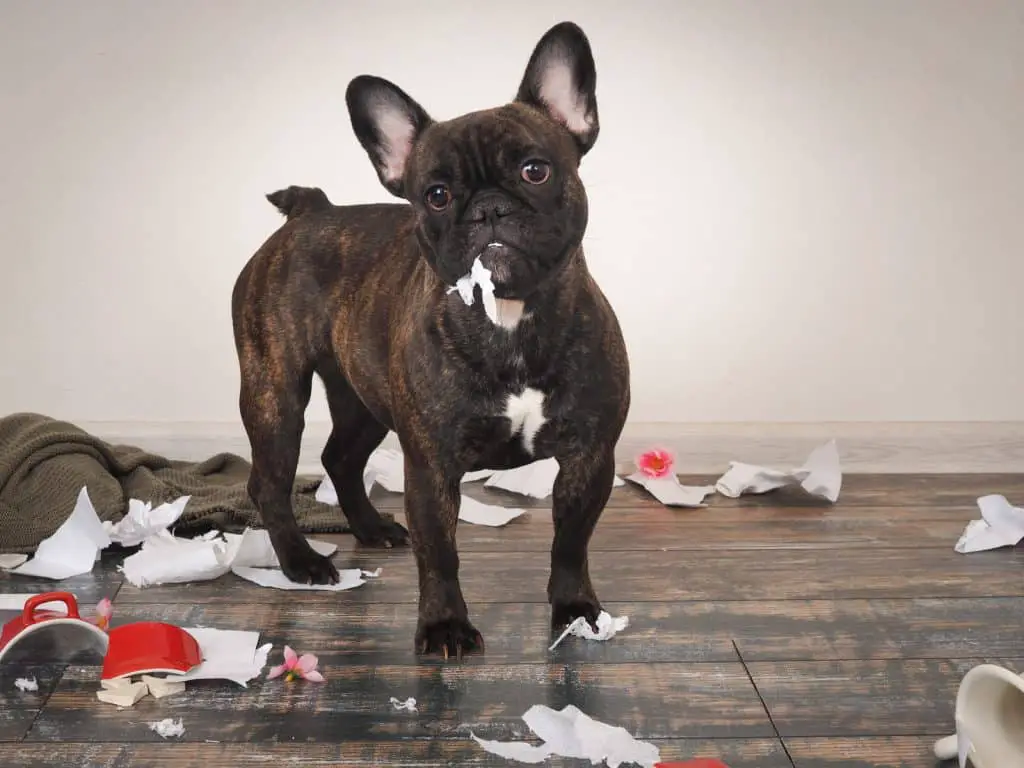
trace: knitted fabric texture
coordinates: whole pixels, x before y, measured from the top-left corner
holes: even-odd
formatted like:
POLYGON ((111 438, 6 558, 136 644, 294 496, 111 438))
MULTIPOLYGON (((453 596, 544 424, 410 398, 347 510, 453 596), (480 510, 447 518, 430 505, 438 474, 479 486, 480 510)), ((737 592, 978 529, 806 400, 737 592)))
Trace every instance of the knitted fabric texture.
MULTIPOLYGON (((72 424, 35 413, 18 413, 0 419, 0 553, 32 552, 42 540, 52 535, 69 516, 84 485, 100 519, 116 522, 127 512, 129 498, 157 505, 186 495, 192 496, 173 532, 179 535, 194 535, 213 529, 240 533, 246 526, 262 527, 258 514, 246 490, 251 464, 240 456, 223 452, 200 462, 167 459, 133 446, 109 444, 72 424)), ((299 477, 294 484, 293 505, 301 529, 307 533, 348 532, 350 528, 340 508, 315 501, 319 478, 299 477)))

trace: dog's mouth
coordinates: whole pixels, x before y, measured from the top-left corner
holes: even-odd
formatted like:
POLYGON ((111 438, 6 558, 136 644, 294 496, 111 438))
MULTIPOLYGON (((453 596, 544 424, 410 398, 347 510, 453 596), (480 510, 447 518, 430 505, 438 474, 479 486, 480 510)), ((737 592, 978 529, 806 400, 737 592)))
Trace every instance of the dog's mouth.
POLYGON ((501 240, 492 240, 484 248, 479 255, 481 264, 491 272, 491 279, 496 286, 501 283, 506 282, 512 278, 512 261, 516 256, 517 249, 501 240))

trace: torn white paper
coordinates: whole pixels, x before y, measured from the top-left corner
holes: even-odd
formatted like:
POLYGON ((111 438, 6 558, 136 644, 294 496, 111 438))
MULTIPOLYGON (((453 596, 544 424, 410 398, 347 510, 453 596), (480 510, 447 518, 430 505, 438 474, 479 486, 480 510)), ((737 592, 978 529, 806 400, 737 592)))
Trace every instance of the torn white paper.
MULTIPOLYGON (((221 577, 236 566, 257 567, 276 567, 280 565, 266 530, 246 528, 241 534, 215 532, 191 539, 173 536, 169 531, 163 530, 147 538, 139 551, 126 558, 118 568, 132 585, 141 588, 154 585, 212 580, 221 577)), ((338 549, 335 544, 307 539, 313 549, 322 555, 330 556, 338 549)))
POLYGON ((489 753, 529 763, 538 763, 551 756, 586 759, 595 765, 606 763, 609 768, 617 768, 623 765, 636 764, 646 768, 651 768, 660 760, 660 753, 656 745, 636 740, 624 728, 607 725, 591 718, 571 704, 558 711, 544 705, 533 705, 523 716, 524 723, 545 743, 537 747, 525 742, 502 742, 482 740, 471 732, 471 737, 489 753))
POLYGON ((969 522, 953 549, 959 553, 969 553, 1015 546, 1024 539, 1024 509, 1013 507, 1003 495, 993 494, 978 498, 977 502, 982 518, 969 522))
POLYGON ((183 629, 195 638, 200 648, 203 661, 183 675, 176 675, 172 679, 178 682, 193 680, 214 679, 230 680, 246 688, 248 681, 258 676, 266 665, 269 652, 273 646, 269 644, 257 647, 260 632, 235 630, 225 630, 201 627, 184 627, 183 629))
MULTIPOLYGON (((527 496, 539 499, 544 499, 552 495, 554 483, 559 471, 559 465, 556 458, 545 458, 511 470, 494 471, 485 483, 485 487, 496 488, 520 495, 527 496)), ((618 487, 624 485, 624 481, 616 475, 613 481, 613 487, 618 487)))
POLYGON ((234 566, 230 569, 235 575, 261 586, 283 590, 314 591, 326 591, 333 592, 349 590, 360 586, 366 583, 364 577, 374 574, 358 569, 339 570, 339 582, 334 584, 302 584, 291 581, 282 570, 276 569, 234 566))
POLYGON ((417 712, 416 699, 411 697, 402 702, 397 697, 391 697, 390 702, 396 710, 404 710, 410 712, 417 712))
POLYGON ((28 560, 28 555, 24 554, 0 554, 0 569, 5 570, 12 570, 28 560))
POLYGON ((31 692, 38 691, 39 689, 38 683, 35 677, 29 678, 19 678, 15 680, 15 686, 19 691, 26 692, 31 692))
POLYGON ((175 720, 167 718, 157 722, 151 723, 149 728, 165 739, 172 737, 181 737, 184 733, 184 727, 181 719, 175 720))
POLYGON ((838 499, 842 482, 839 454, 836 441, 832 440, 813 450, 802 466, 789 472, 737 462, 730 462, 730 467, 716 482, 716 490, 724 496, 736 498, 745 493, 760 494, 790 485, 799 485, 810 495, 834 502, 838 499))
POLYGON ((100 552, 112 543, 97 515, 84 485, 78 496, 73 510, 70 515, 54 534, 40 543, 33 558, 10 572, 14 574, 60 580, 91 572, 100 552))
POLYGON ((474 293, 474 286, 480 286, 483 305, 486 314, 493 324, 498 324, 497 305, 494 294, 494 287, 491 277, 491 272, 484 267, 478 256, 471 265, 470 272, 457 280, 456 285, 449 288, 448 294, 457 291, 467 306, 471 306, 475 300, 474 293))
POLYGON ((103 523, 111 541, 125 547, 132 547, 141 544, 149 537, 170 528, 181 516, 191 496, 183 496, 170 503, 165 503, 153 508, 150 502, 146 502, 136 499, 130 499, 128 513, 115 525, 109 521, 103 523))
POLYGON ((629 621, 628 616, 614 617, 602 610, 597 619, 598 630, 596 634, 585 617, 578 617, 568 625, 559 638, 549 647, 549 651, 554 649, 570 634, 587 640, 604 641, 609 639, 628 627, 629 621))
POLYGON ((471 524, 495 527, 501 527, 518 517, 525 514, 525 510, 509 508, 483 503, 466 496, 462 496, 460 504, 458 519, 471 524))
POLYGON ((626 479, 644 488, 663 504, 667 506, 676 506, 692 508, 702 508, 708 506, 704 503, 705 497, 715 491, 715 486, 690 486, 682 485, 675 474, 657 478, 650 477, 641 472, 635 472, 626 479))

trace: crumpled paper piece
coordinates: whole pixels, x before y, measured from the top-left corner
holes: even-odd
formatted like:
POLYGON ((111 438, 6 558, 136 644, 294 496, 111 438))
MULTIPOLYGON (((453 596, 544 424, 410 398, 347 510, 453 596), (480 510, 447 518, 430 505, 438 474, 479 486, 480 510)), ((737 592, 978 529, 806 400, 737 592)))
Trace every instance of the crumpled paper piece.
POLYGON ((461 496, 458 520, 472 524, 494 527, 502 527, 512 520, 525 514, 525 510, 516 508, 507 508, 480 502, 470 497, 461 496))
POLYGON ((402 710, 410 712, 418 712, 416 699, 411 697, 402 702, 397 697, 390 697, 390 704, 397 710, 402 710))
POLYGON ((366 583, 365 577, 371 578, 379 574, 379 568, 377 573, 358 569, 345 569, 339 570, 339 581, 334 584, 308 584, 292 582, 280 569, 238 566, 232 566, 231 570, 235 575, 261 586, 284 590, 309 591, 328 591, 333 592, 350 590, 366 583))
POLYGON ((15 681, 15 686, 19 691, 26 692, 34 692, 39 690, 38 681, 34 676, 30 678, 17 678, 15 681))
POLYGON ((485 268, 478 256, 472 264, 469 273, 458 279, 455 285, 448 289, 448 294, 457 291, 467 306, 471 306, 474 302, 474 286, 479 286, 486 315, 494 324, 498 324, 498 316, 496 299, 494 293, 494 285, 491 279, 491 271, 485 268))
POLYGON ((181 719, 175 720, 170 718, 166 718, 161 721, 150 723, 150 729, 154 731, 164 739, 183 736, 185 730, 181 719))
POLYGON ((558 712, 544 705, 533 705, 523 716, 524 723, 545 743, 538 746, 525 742, 505 742, 482 740, 471 731, 471 737, 489 753, 527 763, 539 763, 551 756, 586 759, 593 765, 607 764, 608 768, 617 768, 622 765, 637 764, 645 768, 653 768, 660 758, 659 749, 651 743, 638 741, 623 728, 607 725, 591 718, 574 706, 568 705, 558 712))
POLYGON ((1013 507, 1003 495, 992 494, 978 498, 977 502, 982 517, 968 523, 964 531, 954 546, 955 551, 963 554, 1015 546, 1024 539, 1024 508, 1013 507))
POLYGON ((71 514, 53 534, 38 545, 34 557, 9 572, 13 574, 59 580, 91 572, 103 549, 111 545, 111 541, 88 495, 87 488, 83 487, 80 491, 71 514))
POLYGON ((602 610, 598 617, 597 622, 598 629, 596 634, 585 617, 578 617, 568 625, 559 638, 549 647, 549 651, 554 649, 570 634, 587 640, 604 641, 609 639, 629 626, 629 616, 613 617, 606 611, 602 610))
MULTIPOLYGON (((191 539, 173 536, 168 530, 162 530, 144 540, 139 551, 124 559, 119 568, 129 582, 139 588, 164 584, 196 582, 216 579, 237 568, 241 577, 251 580, 248 569, 275 569, 284 577, 266 529, 247 529, 241 534, 211 532, 191 539)), ((312 549, 325 556, 331 556, 337 549, 337 545, 308 539, 312 549)), ((334 589, 339 585, 294 585, 296 589, 307 588, 334 589)))
POLYGON ((736 498, 745 493, 760 494, 790 485, 798 485, 810 495, 826 499, 833 503, 838 499, 842 482, 839 455, 836 440, 831 440, 813 450, 803 465, 788 472, 739 462, 730 462, 730 467, 716 482, 716 490, 724 496, 736 498))
POLYGON ((681 484, 674 473, 661 477, 651 477, 639 471, 630 475, 625 479, 644 488, 661 503, 667 506, 676 506, 692 508, 702 508, 707 506, 704 502, 705 497, 715 491, 715 486, 689 486, 681 484))
POLYGON ((0 554, 0 570, 10 570, 15 568, 27 561, 29 555, 23 554, 0 554))
POLYGON ((122 519, 115 524, 109 521, 102 523, 111 541, 125 547, 133 547, 143 543, 147 538, 171 527, 181 516, 191 496, 183 496, 170 503, 161 504, 154 509, 150 503, 130 498, 128 511, 122 519))
MULTIPOLYGON (((538 499, 544 499, 552 495, 554 483, 560 468, 556 458, 550 457, 510 470, 502 470, 493 472, 483 485, 538 499)), ((624 486, 624 481, 616 475, 613 481, 613 487, 624 486)))
POLYGON ((176 682, 207 679, 231 681, 246 688, 248 682, 259 675, 266 665, 272 644, 268 643, 258 647, 260 633, 256 631, 226 630, 203 627, 182 627, 185 631, 194 637, 200 648, 203 661, 183 675, 175 675, 169 678, 176 682))

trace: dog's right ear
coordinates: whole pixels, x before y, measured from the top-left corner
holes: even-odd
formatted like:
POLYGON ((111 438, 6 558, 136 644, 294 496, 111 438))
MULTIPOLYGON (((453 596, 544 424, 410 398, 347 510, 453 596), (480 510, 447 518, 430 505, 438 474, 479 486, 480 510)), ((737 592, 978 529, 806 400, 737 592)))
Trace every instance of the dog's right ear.
POLYGON ((399 87, 382 78, 361 74, 351 81, 346 92, 346 100, 353 129, 357 138, 369 156, 384 187, 395 196, 404 197, 403 181, 407 164, 415 142, 432 121, 423 108, 399 87))

